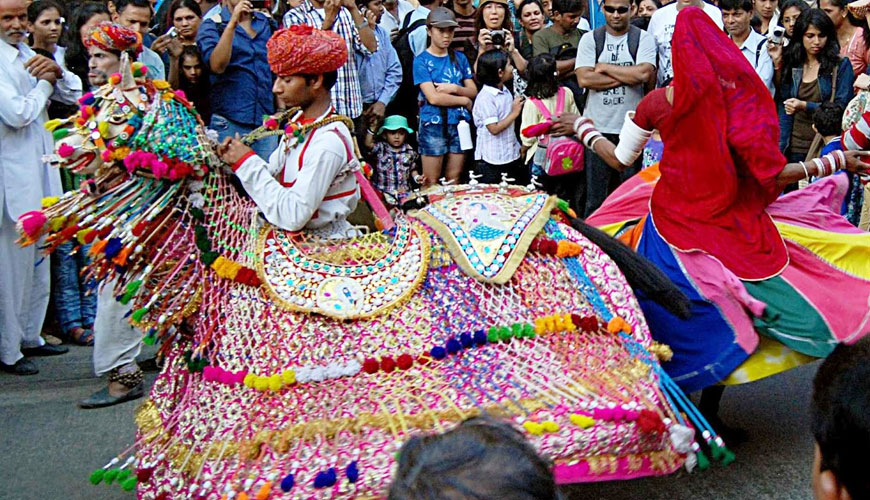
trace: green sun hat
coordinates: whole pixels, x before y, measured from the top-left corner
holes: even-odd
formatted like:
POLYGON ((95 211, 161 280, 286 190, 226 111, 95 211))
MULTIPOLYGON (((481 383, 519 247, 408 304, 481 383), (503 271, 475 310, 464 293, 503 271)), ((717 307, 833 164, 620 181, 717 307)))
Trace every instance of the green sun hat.
POLYGON ((400 115, 391 115, 386 117, 382 126, 378 130, 377 134, 381 134, 385 131, 395 131, 401 129, 406 130, 409 134, 413 134, 414 130, 410 128, 406 118, 400 115))

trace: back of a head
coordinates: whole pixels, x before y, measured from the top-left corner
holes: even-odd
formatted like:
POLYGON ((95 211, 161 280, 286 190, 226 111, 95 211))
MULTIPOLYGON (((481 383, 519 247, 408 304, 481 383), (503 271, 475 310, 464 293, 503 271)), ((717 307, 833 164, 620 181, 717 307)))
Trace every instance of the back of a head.
POLYGON ((581 0, 553 0, 552 3, 551 10, 555 13, 559 13, 563 14, 568 13, 582 12, 584 9, 584 2, 581 0))
POLYGON ((842 123, 844 112, 844 107, 836 102, 822 102, 817 108, 812 116, 813 122, 817 132, 824 137, 841 135, 842 131, 842 123))
POLYGON ((522 435, 508 424, 484 418, 474 418, 464 422, 454 429, 442 434, 412 438, 401 448, 396 475, 389 491, 389 500, 555 500, 558 496, 554 480, 548 463, 540 457, 522 435))
POLYGON ((868 452, 870 448, 870 338, 865 338, 850 346, 840 344, 822 364, 815 377, 811 409, 813 434, 821 455, 820 472, 831 471, 853 500, 870 499, 870 456, 868 452))
POLYGON ((554 96, 558 90, 557 70, 556 61, 553 55, 546 53, 532 57, 529 61, 527 68, 527 77, 528 81, 527 96, 544 99, 554 96))

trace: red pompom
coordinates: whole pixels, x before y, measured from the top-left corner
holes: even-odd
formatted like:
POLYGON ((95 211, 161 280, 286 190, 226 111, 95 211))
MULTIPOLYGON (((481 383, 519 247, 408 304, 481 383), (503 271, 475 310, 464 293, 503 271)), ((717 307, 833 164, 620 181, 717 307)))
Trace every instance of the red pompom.
POLYGON ((636 422, 641 431, 648 434, 655 433, 662 433, 666 431, 666 426, 657 413, 647 409, 645 409, 640 411, 636 422))
POLYGON ((410 368, 413 364, 413 358, 407 354, 403 354, 397 357, 397 364, 398 368, 402 370, 406 370, 410 368))
POLYGON ((379 369, 379 364, 376 359, 371 358, 367 358, 363 364, 362 369, 365 373, 372 374, 376 373, 379 369))
POLYGON ((380 367, 384 372, 389 373, 395 370, 396 366, 396 363, 393 358, 388 356, 381 359, 380 367))

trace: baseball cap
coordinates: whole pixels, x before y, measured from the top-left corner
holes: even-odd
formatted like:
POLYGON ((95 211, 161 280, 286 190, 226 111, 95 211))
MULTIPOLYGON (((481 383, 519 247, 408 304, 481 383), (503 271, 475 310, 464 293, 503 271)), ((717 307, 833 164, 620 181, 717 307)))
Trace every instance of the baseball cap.
POLYGON ((459 25, 454 14, 450 9, 443 7, 438 7, 431 10, 426 21, 427 26, 441 28, 458 27, 459 25))

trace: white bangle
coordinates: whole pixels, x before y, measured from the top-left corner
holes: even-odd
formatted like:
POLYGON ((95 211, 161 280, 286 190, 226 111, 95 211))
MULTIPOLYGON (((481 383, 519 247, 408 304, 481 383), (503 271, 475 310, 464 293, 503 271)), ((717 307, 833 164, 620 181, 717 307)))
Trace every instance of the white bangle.
POLYGON ((579 129, 581 125, 581 123, 586 119, 582 116, 580 116, 574 121, 573 125, 573 129, 576 135, 580 136, 579 135, 579 129))
POLYGON ((798 161, 799 164, 803 169, 805 173, 805 175, 804 179, 809 180, 810 175, 805 163, 802 161, 798 161))
POLYGON ((847 161, 845 155, 845 153, 841 150, 835 150, 834 153, 838 160, 836 164, 837 165, 836 169, 839 170, 845 169, 847 165, 847 161))

